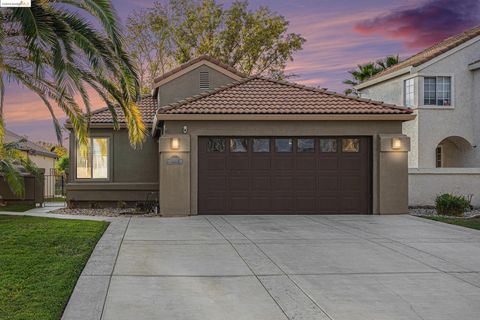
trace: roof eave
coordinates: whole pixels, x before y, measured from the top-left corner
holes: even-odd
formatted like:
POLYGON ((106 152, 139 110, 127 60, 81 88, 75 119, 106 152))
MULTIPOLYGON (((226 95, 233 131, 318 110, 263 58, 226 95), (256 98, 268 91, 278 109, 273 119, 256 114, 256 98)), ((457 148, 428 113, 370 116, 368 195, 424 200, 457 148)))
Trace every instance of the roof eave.
POLYGON ((158 120, 169 121, 201 121, 205 120, 220 121, 364 121, 368 120, 373 121, 407 121, 415 119, 416 115, 412 113, 406 114, 168 114, 160 113, 156 115, 158 120))
MULTIPOLYGON (((112 123, 106 122, 104 123, 90 123, 89 128, 94 129, 102 129, 100 128, 114 129, 114 124, 112 123)), ((72 124, 70 123, 66 123, 65 126, 66 129, 72 130, 73 128, 72 124)), ((125 123, 119 123, 120 130, 121 129, 126 129, 127 127, 125 123)), ((149 129, 151 128, 152 124, 153 123, 145 123, 146 128, 149 129)))
POLYGON ((476 61, 478 62, 475 62, 471 64, 468 65, 468 69, 471 71, 474 71, 480 69, 480 61, 476 61))
POLYGON ((373 80, 368 80, 359 84, 355 86, 354 85, 354 89, 359 90, 361 90, 371 86, 388 80, 405 74, 410 73, 413 67, 414 66, 408 66, 406 67, 401 69, 384 75, 377 78, 371 79, 373 80))

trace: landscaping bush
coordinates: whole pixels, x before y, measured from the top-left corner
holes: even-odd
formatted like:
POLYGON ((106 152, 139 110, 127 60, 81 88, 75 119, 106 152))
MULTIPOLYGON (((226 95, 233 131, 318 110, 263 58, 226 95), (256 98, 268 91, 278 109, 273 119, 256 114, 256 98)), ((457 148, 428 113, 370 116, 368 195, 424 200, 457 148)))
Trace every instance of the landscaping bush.
POLYGON ((435 200, 436 211, 439 215, 458 216, 462 216, 466 210, 470 207, 469 201, 463 196, 458 196, 450 194, 443 194, 437 196, 435 200))

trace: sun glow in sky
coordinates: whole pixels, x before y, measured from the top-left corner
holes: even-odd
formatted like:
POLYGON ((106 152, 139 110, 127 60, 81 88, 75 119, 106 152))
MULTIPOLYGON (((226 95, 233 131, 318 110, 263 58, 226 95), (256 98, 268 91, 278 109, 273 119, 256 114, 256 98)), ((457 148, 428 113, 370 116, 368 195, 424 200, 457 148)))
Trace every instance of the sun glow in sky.
MULTIPOLYGON (((399 54, 403 59, 444 38, 480 24, 480 0, 474 0, 289 0, 250 0, 250 7, 254 9, 264 5, 287 18, 290 22, 290 31, 302 34, 307 40, 303 50, 294 56, 294 60, 287 65, 287 73, 296 75, 289 80, 306 85, 327 88, 336 91, 343 91, 344 87, 341 81, 349 77, 347 72, 358 64, 378 59, 393 54, 399 54)), ((40 100, 27 90, 14 84, 8 84, 5 101, 5 120, 8 128, 35 141, 41 140, 55 141, 55 135, 49 113, 40 100)), ((152 0, 112 0, 121 21, 125 21, 132 10, 151 6, 152 0)), ((104 107, 98 99, 92 99, 94 108, 104 107)), ((233 1, 218 1, 227 6, 233 1)), ((59 109, 57 113, 59 118, 65 118, 59 109)))

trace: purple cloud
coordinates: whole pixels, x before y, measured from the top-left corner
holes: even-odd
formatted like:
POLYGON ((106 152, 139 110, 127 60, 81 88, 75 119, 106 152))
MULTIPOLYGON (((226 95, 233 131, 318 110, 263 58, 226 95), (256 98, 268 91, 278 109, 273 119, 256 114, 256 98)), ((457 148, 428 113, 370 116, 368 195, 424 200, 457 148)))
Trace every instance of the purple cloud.
POLYGON ((426 47, 444 39, 449 36, 456 34, 480 24, 480 0, 431 0, 416 7, 405 7, 387 12, 371 19, 365 20, 355 25, 354 30, 362 34, 371 34, 375 33, 380 34, 389 39, 397 39, 402 41, 405 47, 412 48, 426 47))

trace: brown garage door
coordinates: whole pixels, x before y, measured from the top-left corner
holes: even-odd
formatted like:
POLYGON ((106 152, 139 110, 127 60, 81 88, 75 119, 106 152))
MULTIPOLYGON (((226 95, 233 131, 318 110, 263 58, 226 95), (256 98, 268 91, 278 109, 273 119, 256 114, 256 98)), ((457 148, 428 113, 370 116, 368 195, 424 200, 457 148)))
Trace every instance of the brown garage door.
POLYGON ((327 214, 344 213, 371 213, 371 138, 367 137, 199 137, 199 175, 198 208, 199 214, 274 214, 323 213, 327 214))

